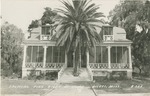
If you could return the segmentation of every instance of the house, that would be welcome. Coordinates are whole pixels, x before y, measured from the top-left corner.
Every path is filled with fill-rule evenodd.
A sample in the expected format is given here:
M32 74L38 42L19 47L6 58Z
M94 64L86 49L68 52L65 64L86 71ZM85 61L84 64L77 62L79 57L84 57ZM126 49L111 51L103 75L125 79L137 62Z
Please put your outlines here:
M89 74L91 78L92 81L95 76L109 75L108 74L108 73L119 72L124 72L128 79L132 78L132 70L131 49L131 44L132 42L130 40L126 39L126 33L124 29L118 27L114 27L106 25L101 27L102 28L99 34L102 36L103 40L101 44L97 44L95 49L93 48L94 55L93 56L89 54L91 52L86 51L86 56L84 56L84 60L81 61L83 62L80 66L80 68L87 68ZM24 51L22 69L22 77L23 77L27 76L35 67L36 73L38 76L41 72L45 72L58 71L58 79L60 78L63 73L65 69L69 67L72 68L74 67L73 62L73 58L71 53L67 53L65 52L65 48L62 46L55 46L56 40L52 39L52 36L55 34L51 31L51 26L49 25L42 25L32 30L31 31L30 38L26 39L24 42Z

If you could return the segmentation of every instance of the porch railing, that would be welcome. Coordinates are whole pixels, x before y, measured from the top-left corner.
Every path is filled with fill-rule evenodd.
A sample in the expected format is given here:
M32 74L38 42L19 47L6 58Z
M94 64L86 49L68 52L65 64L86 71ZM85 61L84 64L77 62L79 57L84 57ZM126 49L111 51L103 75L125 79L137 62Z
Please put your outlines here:
M51 37L53 36L47 35L40 35L40 40L51 40Z
M31 63L26 62L25 65L26 68L44 68L44 66L43 62L29 62ZM46 63L45 66L45 68L56 69L61 69L62 67L65 63Z
M60 69L62 67L64 67L62 66L66 63L46 63L45 67L48 68Z
M111 68L114 69L128 69L129 68L129 64L127 63L111 63Z
M93 69L108 69L108 63L89 63L90 68ZM111 64L111 69L128 69L129 67L129 63L111 63L110 66Z
M89 63L90 68L95 69L107 69L108 67L108 63Z
M103 40L106 41L113 41L114 40L114 36L112 35L103 35Z
M29 63L25 63L25 67L28 68L43 68L43 62L33 62Z

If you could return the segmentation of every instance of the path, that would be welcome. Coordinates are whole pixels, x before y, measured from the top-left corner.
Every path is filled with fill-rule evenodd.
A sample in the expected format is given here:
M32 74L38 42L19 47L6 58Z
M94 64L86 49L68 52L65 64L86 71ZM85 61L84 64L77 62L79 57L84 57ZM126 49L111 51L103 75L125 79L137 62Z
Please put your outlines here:
M71 68L67 68L61 78L59 82L60 84L57 86L56 86L55 90L52 91L45 95L46 96L95 96L94 92L92 91L89 82L90 84L90 79L89 77L86 69L80 69L80 75L77 77L75 77L71 74L73 73L73 69Z

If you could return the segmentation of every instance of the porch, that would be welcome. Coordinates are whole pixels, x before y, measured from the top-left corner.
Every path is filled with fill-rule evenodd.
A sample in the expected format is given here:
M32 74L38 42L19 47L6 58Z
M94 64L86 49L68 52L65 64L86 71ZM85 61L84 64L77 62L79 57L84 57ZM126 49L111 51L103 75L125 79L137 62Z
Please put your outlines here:
M95 51L94 57L93 55L92 57L89 53L91 52L87 52L87 68L89 73L91 77L91 80L93 80L93 77L96 76L108 76L111 74L109 73L116 72L126 72L126 77L129 79L133 78L132 77L132 68L131 51L131 46L129 45L123 45L119 44L121 45L111 45L105 46L107 45L103 46L96 46L96 48L91 50Z
M127 72L127 77L130 78L132 77L132 68L131 53L131 49L130 45L122 45L118 44L120 45L108 45L96 46L96 48L91 50L95 53L93 55L88 52L87 51L84 60L85 58L87 59L82 61L86 61L86 67L84 62L84 68L86 68L88 69L88 73L92 81L94 76L100 76L102 75L101 72L108 72L110 73L114 71L123 71ZM27 76L30 72L30 71L34 69L37 71L37 76L41 72L58 71L58 79L60 79L65 69L71 65L69 63L73 64L72 65L71 67L73 71L74 66L73 63L67 61L71 60L72 59L67 57L72 57L65 52L63 47L49 46L45 45L41 46L34 45L36 46L31 46L27 45L29 46L24 46L24 56L22 68L22 77ZM83 68L83 66L79 64L80 68Z

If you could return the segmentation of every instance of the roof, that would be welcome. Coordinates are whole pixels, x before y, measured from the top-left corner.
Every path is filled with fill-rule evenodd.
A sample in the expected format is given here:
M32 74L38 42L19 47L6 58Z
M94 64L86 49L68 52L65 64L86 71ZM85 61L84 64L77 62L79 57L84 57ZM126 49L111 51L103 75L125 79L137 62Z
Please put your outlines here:
M40 26L36 28L33 28L31 31L31 33L40 33L41 31L41 27Z
M132 42L126 38L126 32L123 28L117 27L113 27L114 42L115 41L120 41L121 42L125 41L129 41Z
M31 34L30 38L26 39L24 42L25 44L29 43L29 44L33 43L40 44L44 43L43 44L54 42L56 42L56 38L51 40L52 41L44 41L40 40L40 36L42 29L41 31L41 26L40 26L36 28L33 28L33 30L31 30ZM120 42L125 43L131 43L131 41L127 39L126 38L126 32L123 28L117 27L113 27L113 29L114 41L111 41L111 43L116 43ZM99 26L101 26L99 27L96 27L97 34L98 32L98 35L101 31L101 28L99 28L103 26L111 26L109 25L105 25L101 23L93 23L95 24ZM56 29L57 32L60 27L59 25ZM57 36L52 36L55 37ZM107 41L106 43L108 43Z

